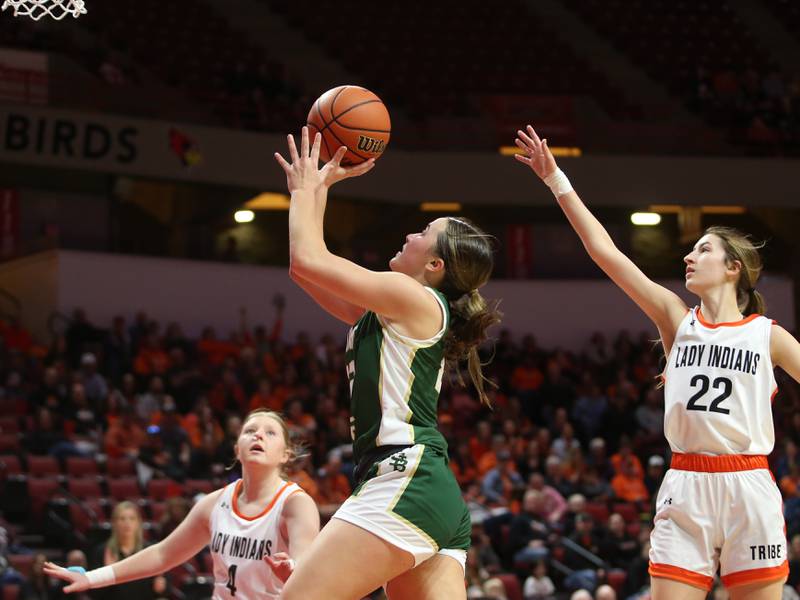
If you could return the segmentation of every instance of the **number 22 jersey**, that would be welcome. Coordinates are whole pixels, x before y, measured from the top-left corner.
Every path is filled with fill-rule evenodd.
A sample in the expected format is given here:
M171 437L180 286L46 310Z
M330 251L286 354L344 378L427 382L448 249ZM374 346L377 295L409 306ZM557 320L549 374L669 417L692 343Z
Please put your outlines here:
M773 321L761 315L751 315L737 322L712 324L705 321L699 308L692 308L678 328L665 371L665 435L673 452L718 455L728 454L769 455L775 445L771 403L777 390L770 353L770 338Z
M213 559L214 581L213 600L255 600L278 599L284 584L273 573L270 567L262 558L266 555L271 556L278 552L288 552L288 542L280 532L281 513L286 500L294 493L302 491L296 483L284 482L264 509L258 515L246 516L239 512L237 499L241 490L242 483L241 479L226 486L212 510L210 521L211 535L210 551Z

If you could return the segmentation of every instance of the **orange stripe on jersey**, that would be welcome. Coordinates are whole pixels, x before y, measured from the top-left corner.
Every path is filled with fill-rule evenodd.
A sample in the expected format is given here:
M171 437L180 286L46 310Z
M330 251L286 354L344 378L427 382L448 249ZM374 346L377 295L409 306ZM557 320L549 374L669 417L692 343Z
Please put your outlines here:
M283 493L291 484L291 482L287 482L277 491L268 505L262 512L254 516L247 516L241 513L238 508L238 498L243 482L244 481L240 479L237 483L233 493L232 504L233 512L239 517L245 520L252 521L260 518L266 515L273 507Z
M789 572L789 568L788 561L784 561L780 566L772 567L760 568L732 573L725 575L721 577L723 584L728 588L748 584L759 582L765 582L782 578L788 576Z
M776 387L772 394L770 398L770 402L773 402L776 395L778 394L779 389L776 385Z
M729 472L744 471L756 469L769 469L767 457L763 455L707 455L674 453L671 460L670 468L678 470L705 472Z
M651 576L674 580L710 591L713 583L713 578L702 574L671 565L654 563L650 562L648 571Z
M745 318L739 321L718 323L716 324L708 323L703 317L699 307L696 313L698 319L703 326L714 329L714 328L725 327L734 327L743 325L748 323L762 315L756 314L752 314Z

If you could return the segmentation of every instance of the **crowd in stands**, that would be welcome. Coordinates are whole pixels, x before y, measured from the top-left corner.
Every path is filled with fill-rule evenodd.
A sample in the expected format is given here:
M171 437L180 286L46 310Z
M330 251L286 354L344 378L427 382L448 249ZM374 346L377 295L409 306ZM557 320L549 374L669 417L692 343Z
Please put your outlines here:
M713 70L697 67L694 79L694 94L690 101L691 105L713 125L727 129L733 142L748 147L753 151L771 155L776 153L794 155L800 152L800 78L788 76L776 68L762 72L752 67L737 71L732 68Z
M116 540L115 556L123 556L167 534L186 515L195 492L224 484L237 477L233 449L244 413L261 406L284 412L293 437L307 448L307 453L289 467L288 478L299 483L318 503L324 519L350 494L353 468L343 336L313 340L304 333L289 341L282 334L282 303L277 302L274 323L250 327L243 311L238 329L225 336L207 327L197 340L186 336L177 323L163 324L149 315L119 316L109 324L96 324L81 310L76 310L64 331L49 341L35 339L14 320L0 321L0 485L10 486L2 461L18 453L29 467L42 457L54 457L62 466L87 456L110 471L120 460L134 463L141 499L112 491L113 501L132 500L98 515ZM501 330L493 345L484 349L493 410L487 409L453 379L445 377L440 402L440 427L449 443L451 467L461 486L473 518L473 546L467 558L468 597L514 600L556 598L648 598L648 540L655 497L670 458L663 432L663 393L658 381L663 361L649 334L592 335L580 353L539 346L531 334L520 338ZM800 390L779 371L780 392L774 404L777 441L771 462L785 499L792 572L788 587L796 588L800 580ZM0 583L21 585L20 594L36 599L60 597L42 575L40 549L24 546L14 535L41 532L48 518L34 518L36 499L0 518L0 555L30 557L24 574L0 561ZM100 537L79 547L64 545L52 560L96 566L109 556L108 543ZM180 598L174 577L149 581L130 596ZM121 541L120 520L126 513L142 532L138 542ZM153 482L166 482L165 503L152 502ZM192 569L207 574L209 566L199 556Z

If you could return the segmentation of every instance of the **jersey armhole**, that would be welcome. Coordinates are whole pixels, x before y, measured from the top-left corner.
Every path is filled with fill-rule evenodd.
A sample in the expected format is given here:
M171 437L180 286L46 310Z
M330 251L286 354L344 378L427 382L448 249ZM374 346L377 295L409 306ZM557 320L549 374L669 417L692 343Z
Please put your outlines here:
M441 340L449 325L449 314L440 297L432 288L424 285L424 289L434 297L438 304L442 314L442 326L438 332L433 336L427 339L421 340L403 335L393 328L392 325L381 316L376 313L380 325L389 333L391 337L402 343L415 348L424 348L432 346Z

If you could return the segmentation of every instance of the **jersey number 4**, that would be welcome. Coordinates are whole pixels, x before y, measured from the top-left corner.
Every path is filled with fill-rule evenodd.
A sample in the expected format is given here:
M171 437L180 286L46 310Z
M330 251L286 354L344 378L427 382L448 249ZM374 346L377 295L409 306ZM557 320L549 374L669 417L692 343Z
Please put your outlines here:
M725 414L729 414L730 410L721 406L721 403L731 395L732 391L732 381L724 377L718 377L711 382L707 375L699 374L692 377L690 384L691 388L700 387L699 391L690 398L687 405L687 410L707 411ZM721 390L721 394L714 398L709 406L697 403L709 390L712 385L714 389Z
M229 589L231 596L235 596L237 588L235 584L237 565L230 565L228 572L228 580L225 586Z

